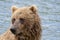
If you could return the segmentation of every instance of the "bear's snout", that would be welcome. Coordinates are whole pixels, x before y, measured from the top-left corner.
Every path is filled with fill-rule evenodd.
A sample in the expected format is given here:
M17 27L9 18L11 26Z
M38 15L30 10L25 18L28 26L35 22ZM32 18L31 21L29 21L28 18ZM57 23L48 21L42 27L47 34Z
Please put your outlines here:
M16 29L15 28L11 28L10 30L14 35L16 33Z

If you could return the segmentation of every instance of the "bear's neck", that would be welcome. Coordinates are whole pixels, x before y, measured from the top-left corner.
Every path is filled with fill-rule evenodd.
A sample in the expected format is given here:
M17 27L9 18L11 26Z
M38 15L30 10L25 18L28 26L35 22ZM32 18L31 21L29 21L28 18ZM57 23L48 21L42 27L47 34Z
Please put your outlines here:
M28 32L26 34L25 33L21 35L17 35L15 36L16 40L35 40L35 35L32 33L31 32L28 33ZM24 35L25 34L25 35Z
M30 40L30 37L28 36L15 36L16 40Z

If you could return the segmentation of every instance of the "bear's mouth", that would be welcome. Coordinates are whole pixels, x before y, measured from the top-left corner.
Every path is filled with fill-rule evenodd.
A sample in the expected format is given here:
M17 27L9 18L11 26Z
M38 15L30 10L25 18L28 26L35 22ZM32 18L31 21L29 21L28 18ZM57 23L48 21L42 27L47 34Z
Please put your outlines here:
M24 34L21 32L16 35L21 36Z
M10 29L11 32L15 35L22 36L23 34L23 32L18 32L17 34L17 31L13 29Z

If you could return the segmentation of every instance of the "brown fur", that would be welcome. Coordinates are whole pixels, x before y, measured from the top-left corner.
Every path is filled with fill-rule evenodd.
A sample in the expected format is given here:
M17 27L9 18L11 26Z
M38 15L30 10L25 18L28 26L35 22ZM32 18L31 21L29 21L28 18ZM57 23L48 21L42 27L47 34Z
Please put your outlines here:
M36 6L32 5L34 6L25 7L19 8L14 7L16 6L12 7L12 21L11 25L12 23L11 28L17 28L14 30L18 31L14 34L10 31L10 29L5 33L4 34L0 36L0 40L41 40L41 31L42 31L41 27L40 23L41 25L40 20L40 19L38 15L37 16L37 11ZM21 19L22 22L18 21L22 18L23 18L23 22ZM13 20L15 17L15 21Z

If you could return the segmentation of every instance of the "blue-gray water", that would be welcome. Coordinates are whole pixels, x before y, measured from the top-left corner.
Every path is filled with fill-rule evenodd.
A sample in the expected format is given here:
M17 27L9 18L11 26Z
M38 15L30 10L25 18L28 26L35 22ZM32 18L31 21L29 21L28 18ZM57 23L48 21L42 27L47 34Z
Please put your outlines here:
M43 31L42 34L42 40L60 40L60 0L0 0L0 34L4 33L8 28L10 26L11 14L11 9L10 9L12 5L15 5L19 7L26 6L34 4L37 5L39 14L40 18L41 16L42 26Z

